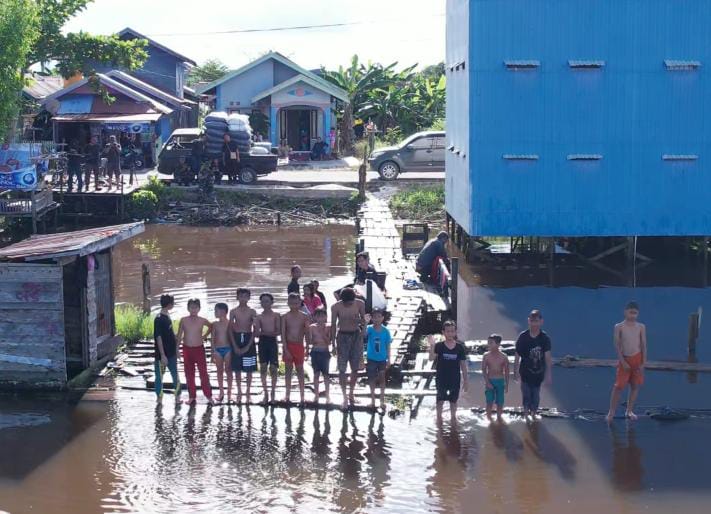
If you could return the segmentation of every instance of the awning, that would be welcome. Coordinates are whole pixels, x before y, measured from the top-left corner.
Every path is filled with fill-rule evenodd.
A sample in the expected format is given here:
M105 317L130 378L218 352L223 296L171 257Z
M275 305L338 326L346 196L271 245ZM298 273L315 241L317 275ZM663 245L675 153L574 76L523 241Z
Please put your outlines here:
M154 122L159 120L163 114L159 113L146 113L144 114L121 115L101 114L63 114L52 117L52 120L59 122L92 122L129 123Z

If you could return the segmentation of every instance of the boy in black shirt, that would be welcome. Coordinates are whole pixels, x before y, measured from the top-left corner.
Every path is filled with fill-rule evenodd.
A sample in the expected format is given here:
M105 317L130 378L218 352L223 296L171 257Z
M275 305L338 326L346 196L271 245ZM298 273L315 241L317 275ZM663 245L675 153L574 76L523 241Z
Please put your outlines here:
M552 368L551 341L547 334L541 330L543 319L540 310L532 310L528 317L528 323L529 329L520 334L516 342L516 351L514 367L514 380L518 381L520 376L523 408L525 417L530 417L536 418L540 400L540 389L542 382L549 386L552 382Z
M287 290L287 294L295 293L300 295L301 290L298 282L302 275L302 270L299 265L295 265L291 267L291 280L288 285Z
M435 343L433 335L428 336L429 350L429 359L436 362L436 382L437 396L436 407L438 424L442 422L442 413L444 401L449 401L450 407L451 424L456 424L456 411L460 388L466 392L468 387L466 352L463 344L457 341L456 328L455 322L450 320L443 323L444 342Z
M154 367L155 369L155 390L158 400L162 400L163 390L162 379L166 366L169 370L173 381L176 401L179 397L181 384L178 376L177 367L177 352L176 337L173 330L172 321L169 316L169 312L174 306L174 297L166 294L161 296L160 300L161 306L161 311L154 321L155 359Z

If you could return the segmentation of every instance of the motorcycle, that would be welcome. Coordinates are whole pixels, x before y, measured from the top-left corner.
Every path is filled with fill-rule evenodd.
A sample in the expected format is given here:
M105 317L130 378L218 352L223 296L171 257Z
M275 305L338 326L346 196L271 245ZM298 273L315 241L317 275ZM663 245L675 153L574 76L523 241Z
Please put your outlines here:
M121 165L122 169L131 169L132 166L134 170L143 169L144 165L144 157L143 150L139 148L123 148L121 154Z

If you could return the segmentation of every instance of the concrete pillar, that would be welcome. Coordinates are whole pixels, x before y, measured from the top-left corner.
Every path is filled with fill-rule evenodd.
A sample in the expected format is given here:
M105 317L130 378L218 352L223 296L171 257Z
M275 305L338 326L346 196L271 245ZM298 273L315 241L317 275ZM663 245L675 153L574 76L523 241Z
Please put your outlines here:
M330 140L329 138L331 126L331 111L330 107L323 108L323 132L322 137L323 141L324 141L330 145ZM329 147L329 151L331 152L334 150Z

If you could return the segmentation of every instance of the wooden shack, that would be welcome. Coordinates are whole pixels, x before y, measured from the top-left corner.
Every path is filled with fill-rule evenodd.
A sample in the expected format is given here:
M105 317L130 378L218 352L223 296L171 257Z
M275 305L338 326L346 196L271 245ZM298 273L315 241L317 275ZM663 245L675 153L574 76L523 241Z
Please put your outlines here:
M62 389L73 376L94 364L114 349L116 343L112 273L112 248L118 243L142 232L145 228L141 222L71 232L34 236L0 250L0 388L13 389Z

